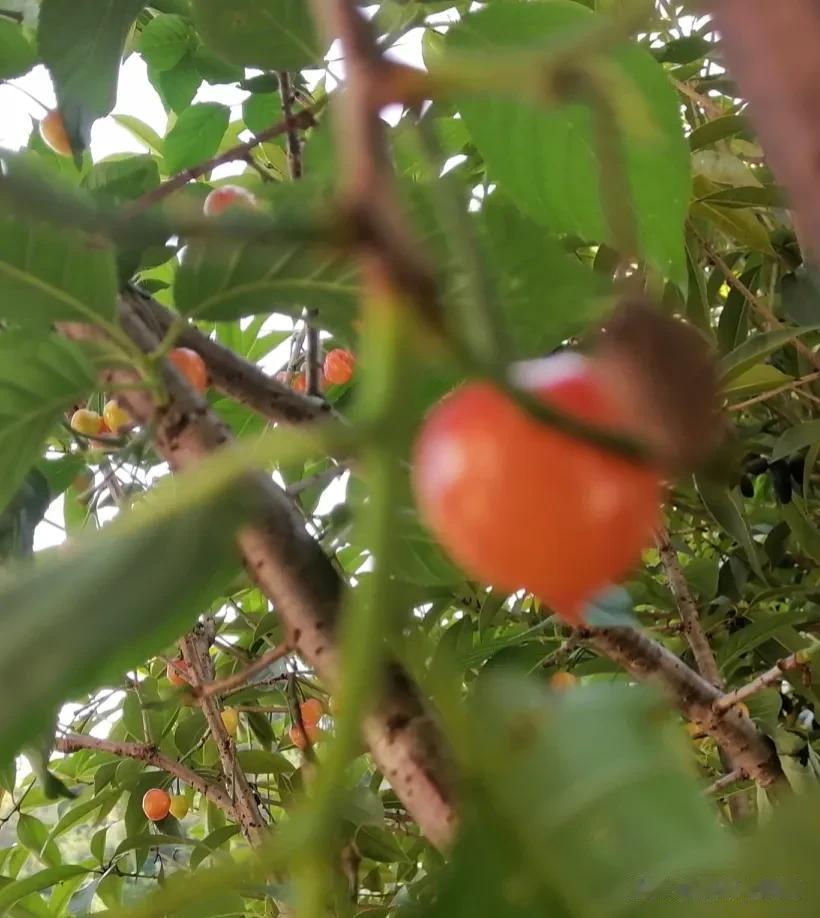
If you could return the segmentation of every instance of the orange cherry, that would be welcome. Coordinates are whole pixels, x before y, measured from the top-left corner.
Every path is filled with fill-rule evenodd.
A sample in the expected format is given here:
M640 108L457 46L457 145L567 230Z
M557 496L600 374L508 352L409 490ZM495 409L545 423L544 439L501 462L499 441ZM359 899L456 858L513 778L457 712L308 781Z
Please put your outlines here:
M206 216L215 217L231 208L240 207L253 210L256 206L256 197L245 188L230 184L216 188L209 193L204 202L203 211Z
M300 709L302 720L306 727L317 725L321 719L324 713L321 702L315 698L310 698L300 704Z
M155 822L160 821L166 817L169 813L171 804L171 797L165 790L158 788L151 788L143 795L142 805L143 811L148 819Z
M316 725L305 722L303 731L298 724L294 724L289 731L289 737L293 745L304 751L310 745L314 744L321 735L321 731Z
M167 665L167 677L170 683L175 686L181 686L190 684L190 680L186 677L189 670L188 664L182 659L177 659Z
M44 142L55 152L62 156L72 156L71 144L66 131L64 121L60 112L55 109L47 113L40 122L39 127L40 134Z
M434 407L424 423L415 447L413 485L421 515L447 551L472 576L509 593L525 587L570 623L581 621L585 603L615 579L622 578L639 559L642 548L650 542L659 518L661 479L657 471L535 419L489 382L475 380L460 387ZM565 353L520 365L514 369L516 382L546 403L575 418L610 429L634 432L636 424L632 410L613 395L590 358Z
M327 382L336 385L343 385L349 382L354 374L356 359L352 352L341 348L337 348L328 352L324 360L323 373Z
M306 373L300 372L294 374L292 378L291 385L294 391L301 393L306 392L307 386Z
M574 687L578 684L578 679L574 674L564 671L558 671L552 675L549 681L550 687L557 691L564 691Z
M206 365L198 353L188 348L174 348L169 354L168 358L180 372L197 391L204 392L208 384L208 373Z

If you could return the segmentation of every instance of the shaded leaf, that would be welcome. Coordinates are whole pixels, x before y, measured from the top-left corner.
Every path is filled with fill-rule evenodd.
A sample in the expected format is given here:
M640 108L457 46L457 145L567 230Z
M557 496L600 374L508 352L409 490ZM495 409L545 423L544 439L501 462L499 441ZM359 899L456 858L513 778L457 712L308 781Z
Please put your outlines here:
M46 439L63 412L88 392L94 385L95 373L82 351L75 344L53 336L41 338L25 336L21 333L0 332L0 509L6 505L40 454Z
M470 134L487 163L488 172L529 216L556 232L572 233L589 240L613 242L601 199L599 157L606 154L599 151L591 109L582 105L565 103L542 108L508 99L465 98L457 104ZM649 123L644 132L630 131L630 124L621 123L621 141L641 248L646 258L666 275L685 283L683 228L690 188L688 147L683 135L676 95L658 63L643 49L623 43L607 53L606 60L644 107L644 117ZM595 28L599 21L577 4L558 0L548 3L495 3L465 17L448 35L448 46L454 50L489 54L501 50L557 52L564 44L575 43L583 30ZM637 110L632 98L621 101L619 109ZM624 89L612 87L613 96Z
M278 70L295 70L317 62L322 55L308 4L301 0L191 0L197 29L204 42L215 52L229 62L242 66Z
M41 56L51 74L66 128L75 148L82 149L87 143L91 125L95 119L111 112L116 100L117 79L126 38L136 17L145 4L145 0L43 0L39 16L38 43Z

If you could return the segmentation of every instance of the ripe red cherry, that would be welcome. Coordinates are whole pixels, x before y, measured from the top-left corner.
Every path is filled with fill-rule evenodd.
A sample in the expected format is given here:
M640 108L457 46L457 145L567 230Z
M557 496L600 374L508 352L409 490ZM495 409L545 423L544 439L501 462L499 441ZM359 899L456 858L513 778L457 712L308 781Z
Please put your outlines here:
M174 364L177 369L197 391L204 392L207 387L208 379L207 367L199 354L188 348L174 348L168 355L169 360Z
M466 383L438 404L426 419L415 447L413 485L421 514L444 547L467 572L486 583L510 592L525 587L569 622L580 622L586 601L627 572L638 561L658 522L661 480L656 470L630 462L598 446L561 433L529 416L489 382ZM592 361L575 354L563 354L515 367L516 382L549 404L587 422L614 429L635 430L630 406L619 403L599 376Z
M166 817L170 811L171 797L164 789L154 788L148 790L144 795L142 802L142 806L144 813L149 820L154 821L160 821Z
M230 208L237 207L252 209L256 207L256 199L254 195L243 187L235 185L225 185L211 191L205 199L203 210L204 214L210 217L217 216Z
M337 348L328 352L325 358L323 368L324 377L328 383L336 385L344 385L352 379L355 368L355 356L347 349Z

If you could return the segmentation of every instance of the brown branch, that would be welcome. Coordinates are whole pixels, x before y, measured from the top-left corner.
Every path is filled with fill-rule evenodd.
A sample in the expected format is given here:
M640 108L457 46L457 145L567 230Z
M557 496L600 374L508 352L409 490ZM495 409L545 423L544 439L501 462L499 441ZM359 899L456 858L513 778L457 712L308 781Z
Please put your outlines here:
M722 713L715 712L713 705L721 696L720 691L692 670L664 647L631 628L583 628L578 630L582 639L597 651L616 662L637 679L657 684L671 695L684 715L714 739L731 759L734 768L740 768L763 788L779 794L788 787L773 743L758 731L752 721L736 707Z
M233 791L235 816L248 842L253 846L261 845L267 838L267 828L256 798L244 772L238 764L233 741L225 728L218 703L212 696L201 690L212 680L212 666L208 651L208 640L205 628L200 622L192 633L183 637L180 642L180 648L188 668L190 678L211 735L217 748L225 780Z
M814 0L793 0L778 3L771 0L711 0L706 5L712 12L722 39L722 46L729 69L749 105L749 114L760 136L768 161L780 183L788 190L796 215L795 226L800 243L808 259L816 262L820 256L820 92L820 60L816 52L820 44L820 9Z
M703 678L722 691L725 685L713 651L701 623L697 607L673 546L667 528L663 527L656 533L660 557L683 624L683 631L694 657L697 668ZM731 799L730 808L733 821L741 821L748 816L748 802L744 795L737 795ZM734 769L737 765L724 745L719 745L720 757L725 768Z
M745 685L721 696L713 703L713 709L719 713L727 710L736 705L741 703L758 692L783 680L787 672L806 667L810 659L810 654L805 650L800 650L780 660L768 670L762 673Z
M195 691L196 696L200 698L221 695L234 690L245 685L256 675L263 671L273 663L290 653L292 648L286 643L282 643L266 652L240 671L224 678L208 682Z
M717 795L733 784L746 779L748 777L741 768L736 768L725 774L716 780L702 792L706 796Z
M713 652L700 621L698 610L677 557L676 551L671 543L669 531L664 526L658 530L657 540L661 561L667 576L668 582L683 624L683 631L694 656L698 671L709 682L717 688L723 690L724 683Z
M247 478L247 487L253 491L259 520L239 531L238 541L247 570L278 610L285 628L286 640L332 687L338 676L338 653L335 631L341 604L343 584L332 563L309 534L289 498L267 475L261 473ZM382 681L383 695L362 729L376 763L432 844L443 846L451 841L455 825L454 782L447 744L416 685L399 665L390 664ZM139 425L153 424L155 449L176 473L190 467L231 440L225 424L167 361L161 370L169 396L167 405L157 409L146 389L127 389L139 380L135 371L118 366L102 372L103 387L122 387L121 401ZM148 354L159 344L159 337L144 325L135 306L137 296L125 291L119 301L120 322L131 339ZM104 333L92 326L69 323L61 325L62 333L74 339L100 339Z
M304 109L290 117L285 117L249 140L233 147L204 162L178 173L144 194L131 203L124 212L125 221L135 216L161 201L190 182L210 172L220 165L238 160L246 160L254 148L267 141L297 129L306 129L316 124L315 116L322 107L323 101L309 108Z
M333 412L324 401L298 393L269 376L255 365L201 332L194 325L185 325L177 338L177 344L195 350L207 364L211 384L220 391L272 422L300 423L330 417ZM175 316L152 298L136 289L130 305L146 326L162 338L171 329Z
M820 377L820 369L788 382L775 388L759 394L744 401L728 406L726 410L730 412L737 412L748 408L754 405L770 399L780 394L797 389L807 384L817 381Z
M734 273L730 267L714 249L693 228L693 233L698 237L707 256L720 271L729 285L744 297L752 308L761 317L767 329L783 328L787 327ZM820 355L815 352L805 345L798 335L799 330L795 328L795 336L789 342L799 354L803 356L815 369L820 369Z
M209 781L179 762L160 753L155 746L148 744L117 742L102 738L81 734L68 733L56 737L54 749L67 755L85 748L105 752L121 757L134 759L156 767L188 785L224 811L229 818L236 821L237 817L232 800L223 787Z

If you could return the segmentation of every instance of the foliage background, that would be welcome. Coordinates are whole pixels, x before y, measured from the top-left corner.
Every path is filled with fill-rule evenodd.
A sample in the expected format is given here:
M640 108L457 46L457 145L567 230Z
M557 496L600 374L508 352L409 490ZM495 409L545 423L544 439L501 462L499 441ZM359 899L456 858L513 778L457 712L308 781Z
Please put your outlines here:
M746 778L707 801L701 791L727 770L713 738L687 730L658 693L633 687L617 664L591 650L529 595L496 596L453 566L417 520L405 479L408 445L423 412L465 372L446 352L417 341L415 328L388 358L402 373L382 456L362 437L363 460L349 471L331 444L265 418L213 387L207 399L245 449L174 488L145 427L108 449L73 435L64 420L79 403L101 408L98 370L111 360L111 345L81 346L53 334L55 322L82 321L116 331L117 291L130 282L246 360L270 369L302 360L303 309L317 309L322 348L349 346L363 358L353 383L325 393L337 412L356 421L383 388L377 338L358 322L362 284L348 248L328 243L341 162L328 114L303 134L303 179L293 182L285 132L253 147L236 181L258 196L260 213L207 224L198 213L214 178L210 170L166 197L161 182L228 152L282 118L281 71L289 72L296 108L336 101L337 82L302 76L323 68L327 45L302 1L5 0L0 15L0 78L11 83L45 63L78 152L95 120L110 117L122 58L140 56L169 116L165 137L132 116L113 116L144 146L144 152L59 158L34 130L25 149L0 154L0 544L6 568L2 578L0 905L11 914L214 915L283 913L377 915L506 915L809 914L816 905L817 741L815 663L788 674L746 700L756 730L772 744L797 800L776 805ZM612 308L624 277L622 211L627 207L640 259L627 269L661 305L703 331L718 355L733 445L721 474L670 482L666 513L672 549L728 690L741 686L788 654L814 647L818 613L817 453L817 297L785 206L709 23L688 4L502 0L484 5L386 0L367 8L385 50L416 28L440 92L421 118L408 107L387 135L407 224L433 263L450 335L479 341L487 312L500 330L493 342L506 360L535 356L584 338ZM211 655L217 679L239 671L286 636L276 608L246 577L232 548L234 530L248 512L239 477L252 462L268 467L348 584L362 708L383 640L435 703L459 773L461 832L447 859L429 842L369 756L350 744L360 707L325 717L315 757L296 750L287 735L304 697L327 699L328 685L294 653L227 698L243 712L234 758L275 830L261 869L236 823L190 788L191 815L150 827L139 804L147 787L172 785L169 774L143 761L94 748L51 757L51 770L78 795L54 802L17 754L25 747L35 768L59 706L63 731L153 746L210 781L223 781L224 761L204 715L167 682L177 638L202 615L216 630ZM632 623L695 669L667 559L651 548L624 590L608 593L598 623ZM61 494L67 545L29 560L38 524ZM202 83L244 90L241 116L216 101L194 101ZM593 90L573 96L555 77L568 60ZM583 684L562 695L546 686L555 671L572 671ZM115 331L116 358L147 368ZM90 494L71 484L85 466L95 474ZM368 608L387 596L374 638ZM373 541L386 518L390 537Z

